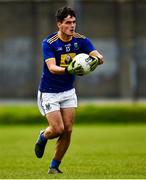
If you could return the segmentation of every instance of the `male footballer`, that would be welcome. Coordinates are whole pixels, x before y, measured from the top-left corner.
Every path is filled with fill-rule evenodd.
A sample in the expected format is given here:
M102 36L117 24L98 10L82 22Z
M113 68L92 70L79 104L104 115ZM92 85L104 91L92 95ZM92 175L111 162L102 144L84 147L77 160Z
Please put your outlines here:
M48 127L44 130L41 131L38 139L35 145L35 153L38 158L42 158L44 153L45 147L48 141L57 137L57 141L54 156L52 159L48 172L50 174L57 174L62 172L59 168L60 163L70 144L72 130L75 114L75 109L77 106L77 98L74 86L75 75L83 75L83 70L80 65L75 68L72 62L72 58L78 54L83 53L89 54L94 60L91 64L91 69L94 70L98 64L103 64L103 56L97 51L88 38L75 32L76 24L76 15L73 9L67 7L63 7L57 11L56 16L58 31L50 35L42 41L42 51L44 64L43 65L43 72L42 74L38 92L38 104L41 114L45 116L48 123Z

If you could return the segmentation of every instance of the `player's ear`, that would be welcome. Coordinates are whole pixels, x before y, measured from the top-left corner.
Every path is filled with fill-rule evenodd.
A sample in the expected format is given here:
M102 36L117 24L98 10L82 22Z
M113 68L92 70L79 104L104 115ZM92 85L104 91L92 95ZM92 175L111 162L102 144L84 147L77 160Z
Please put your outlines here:
M61 24L61 22L57 22L57 27L60 28Z

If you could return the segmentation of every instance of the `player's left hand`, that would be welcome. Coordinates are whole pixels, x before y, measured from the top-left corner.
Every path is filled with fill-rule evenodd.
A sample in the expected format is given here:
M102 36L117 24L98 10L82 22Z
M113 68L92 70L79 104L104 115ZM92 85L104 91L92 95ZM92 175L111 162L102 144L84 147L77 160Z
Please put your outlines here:
M99 63L99 59L97 57L93 56L88 56L93 60L89 63L90 65L90 70L93 71L94 71L96 67L97 67Z

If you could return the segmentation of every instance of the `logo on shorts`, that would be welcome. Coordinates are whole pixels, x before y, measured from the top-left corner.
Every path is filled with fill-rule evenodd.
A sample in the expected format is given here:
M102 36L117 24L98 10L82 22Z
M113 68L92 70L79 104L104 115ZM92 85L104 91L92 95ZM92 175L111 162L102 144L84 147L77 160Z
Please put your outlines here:
M48 103L49 104L45 104L47 110L50 110L51 108L50 104Z

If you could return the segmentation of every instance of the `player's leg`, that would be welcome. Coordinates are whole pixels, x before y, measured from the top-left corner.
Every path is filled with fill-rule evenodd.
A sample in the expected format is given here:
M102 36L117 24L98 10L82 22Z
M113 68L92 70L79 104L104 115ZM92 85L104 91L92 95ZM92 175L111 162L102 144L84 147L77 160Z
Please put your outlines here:
M62 135L61 135L57 141L54 157L51 163L49 173L54 173L52 174L59 173L60 173L59 166L64 155L68 148L70 144L71 135L72 131L72 129L75 113L75 108L63 108L65 109L61 109L61 112L64 125L64 131Z
M43 155L46 144L48 139L51 139L59 136L62 132L64 128L62 119L60 111L60 105L59 105L57 97L58 97L56 93L43 93L39 91L38 92L38 98L37 96L38 106L40 111L43 116L46 116L49 125L47 129L46 127L46 130L41 131L38 139L35 145L35 153L38 158L41 158Z
M35 152L37 157L40 158L43 156L45 147L46 144L48 139L52 139L58 137L62 134L64 130L64 126L61 113L60 111L55 111L48 113L46 116L49 126L42 132L40 134L37 142L35 146Z
M71 135L72 131L72 129L75 113L75 108L64 108L66 109L61 109L62 119L63 117L64 128L64 132L59 138L56 145L56 150L54 158L60 160L62 159L65 153L69 146L70 142Z
M62 134L64 130L64 126L61 112L59 111L55 111L48 113L46 116L48 123L49 126L45 129L44 134L45 138L48 139L52 139L58 137Z
M54 167L58 168L64 155L68 148L69 147L72 130L72 128L74 120L75 113L75 109L77 106L77 97L75 91L75 89L71 89L71 90L61 93L60 100L60 105L63 123L64 123L64 131L62 135L59 138L57 142L55 152L54 157L51 163L51 168L54 169ZM50 171L49 172L50 174Z

